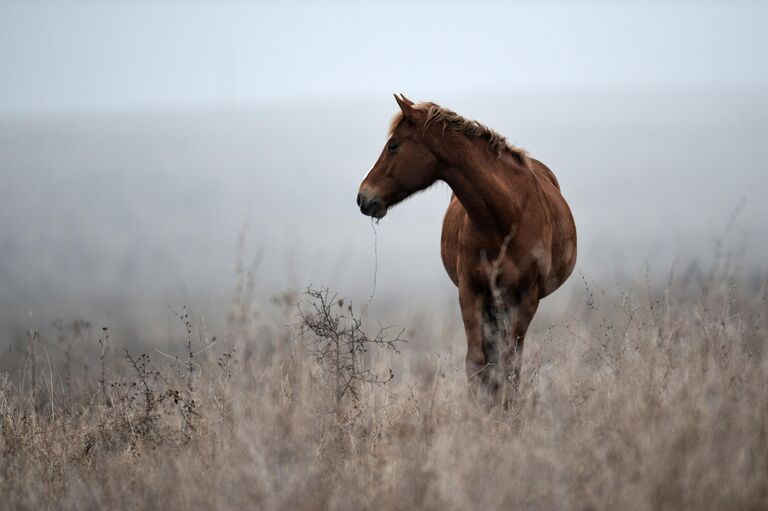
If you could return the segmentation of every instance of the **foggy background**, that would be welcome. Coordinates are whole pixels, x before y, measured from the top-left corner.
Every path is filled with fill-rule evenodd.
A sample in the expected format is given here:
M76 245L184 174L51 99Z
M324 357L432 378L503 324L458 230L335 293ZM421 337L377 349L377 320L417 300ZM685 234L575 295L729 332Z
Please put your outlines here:
M432 100L497 130L552 168L574 213L579 234L579 262L569 286L580 286L579 274L606 282L632 280L646 270L662 276L674 265L706 264L735 211L738 215L728 235L734 248L746 241L745 269L764 270L768 242L767 95L768 6L760 2L652 2L410 3L388 2L379 5L233 2L0 2L0 348L25 328L47 329L54 319L85 319L115 328L122 337L164 338L179 328L168 306L187 304L216 331L223 328L234 285L238 235L245 233L245 262L262 253L256 276L256 294L265 302L284 289L325 284L362 305L373 291L374 229L355 204L356 189L384 145L389 120L397 108L391 93L402 92L413 100ZM456 311L456 291L445 274L439 256L440 224L451 190L440 184L395 208L376 228L377 284L369 313L386 323L403 322L415 311Z

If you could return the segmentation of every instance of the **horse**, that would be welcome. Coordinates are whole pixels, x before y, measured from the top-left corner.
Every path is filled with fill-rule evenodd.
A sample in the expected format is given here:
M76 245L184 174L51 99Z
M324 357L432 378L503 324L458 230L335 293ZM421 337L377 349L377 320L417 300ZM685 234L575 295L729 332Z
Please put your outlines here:
M400 110L392 120L385 145L375 163L360 185L356 201L362 213L376 219L382 219L391 208L410 196L429 187L437 181L444 181L453 191L442 225L441 256L445 270L458 290L459 303L467 341L466 371L471 394L494 406L500 403L509 408L518 392L523 347L527 330L541 299L552 293L566 281L575 267L577 243L574 219L554 174L547 166L507 142L506 138L484 125L431 102L415 103L402 95L394 95Z

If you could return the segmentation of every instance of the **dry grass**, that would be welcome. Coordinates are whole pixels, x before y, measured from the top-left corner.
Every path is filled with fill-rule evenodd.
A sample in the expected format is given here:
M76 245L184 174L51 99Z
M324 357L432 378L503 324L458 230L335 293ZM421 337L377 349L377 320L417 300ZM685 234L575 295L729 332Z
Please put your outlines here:
M229 332L218 342L199 331L184 311L180 312L179 358L153 351L126 353L108 334L81 322L62 327L59 340L30 335L23 364L0 379L0 490L4 509L457 509L768 509L768 370L766 349L766 277L735 279L731 270L716 265L708 275L692 271L655 290L642 278L625 290L602 291L589 281L560 312L548 311L558 320L551 327L537 323L528 340L524 360L521 403L510 415L485 415L471 403L465 384L461 331L440 334L438 326L420 336L434 339L429 355L385 349L387 337L365 335L349 306L331 301L314 310L319 295L279 297L284 313L275 319L254 313L252 276L240 276ZM352 366L326 363L336 344L323 341L351 334L361 343ZM329 315L319 329L309 328L292 305L301 297L306 311L320 310ZM341 392L336 372L344 368L361 377L349 379L354 390ZM301 323L305 329L280 326Z

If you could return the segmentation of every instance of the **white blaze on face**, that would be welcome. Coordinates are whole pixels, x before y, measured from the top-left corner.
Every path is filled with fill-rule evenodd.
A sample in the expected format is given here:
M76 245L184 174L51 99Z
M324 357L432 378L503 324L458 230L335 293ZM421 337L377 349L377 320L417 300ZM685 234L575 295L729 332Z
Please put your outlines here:
M369 199L371 196L370 188L366 185L362 185L359 190L359 194L364 198Z

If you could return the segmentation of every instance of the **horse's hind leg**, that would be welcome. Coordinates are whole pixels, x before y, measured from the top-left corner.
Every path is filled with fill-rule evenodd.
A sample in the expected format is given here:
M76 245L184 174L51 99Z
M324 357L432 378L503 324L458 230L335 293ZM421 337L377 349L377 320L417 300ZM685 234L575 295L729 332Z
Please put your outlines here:
M490 406L506 403L511 399L518 384L520 362L523 339L532 314L520 314L519 306L512 307L502 302L497 303L488 296L481 295L472 309L473 313L471 318L464 318L468 341L467 370L473 393L477 399Z
M525 333L538 305L538 296L532 292L528 294L535 299L515 300L515 306L510 306L506 302L496 303L484 293L478 293L473 290L460 288L460 303L468 345L466 361L467 375L471 393L475 399L483 404L496 405L500 403L508 407L513 398L518 386L521 356Z
M498 402L498 394L503 384L504 378L500 368L500 354L503 350L505 334L505 320L504 311L495 306L490 300L484 302L482 314L482 347L486 362L487 368L483 375L483 384L486 391L494 402Z
M482 402L487 400L487 387L485 383L487 376L488 366L485 353L483 349L483 296L468 287L460 286L459 293L461 311L467 339L466 371L470 391L474 399Z
M528 292L512 305L505 307L505 329L503 343L500 347L499 366L503 381L501 387L501 393L500 400L505 409L509 409L514 403L519 393L519 383L525 337L529 325L537 309L539 300L537 293Z

